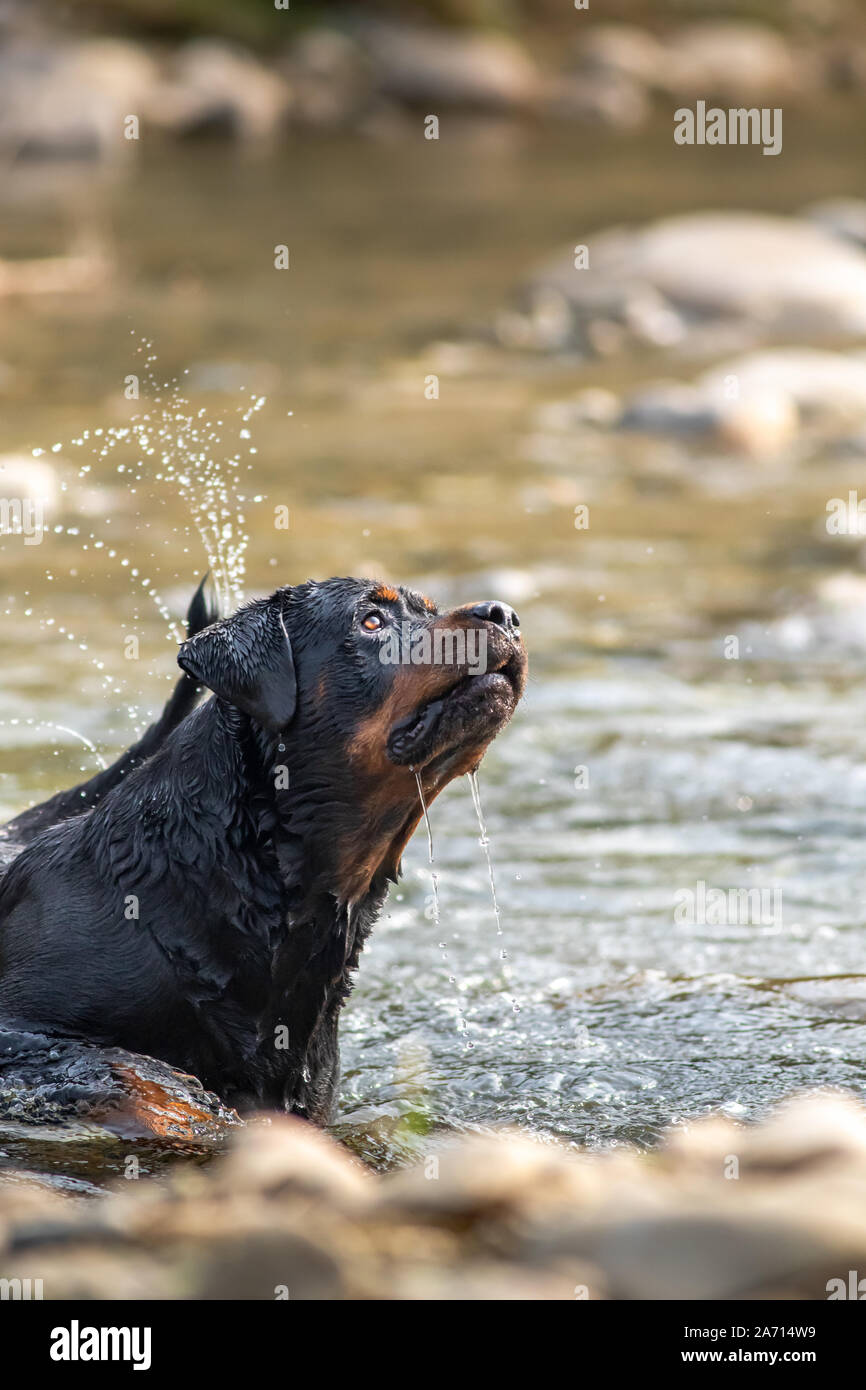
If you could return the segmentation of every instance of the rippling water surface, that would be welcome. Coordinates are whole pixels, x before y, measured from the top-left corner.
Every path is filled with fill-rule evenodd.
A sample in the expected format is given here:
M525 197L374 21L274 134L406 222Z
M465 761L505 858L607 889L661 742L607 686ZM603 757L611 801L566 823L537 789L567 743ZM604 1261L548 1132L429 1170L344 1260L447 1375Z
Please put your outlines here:
M827 1083L862 1091L866 1065L866 724L863 695L866 590L858 544L826 536L824 502L862 484L860 464L838 458L774 468L632 441L605 444L551 429L539 407L585 385L620 386L648 365L608 362L600 367L505 354L486 331L512 284L537 258L603 224L680 208L722 204L793 209L817 197L858 190L839 129L800 131L801 163L769 187L750 151L736 151L714 171L673 162L666 132L616 139L477 127L432 151L314 141L278 160L227 162L225 151L176 152L93 194L93 213L119 259L115 281L90 300L11 305L0 327L0 362L8 365L2 450L21 454L37 445L68 486L52 504L62 531L27 549L7 538L0 552L4 670L0 699L1 803L6 814L95 768L94 754L56 724L86 737L107 759L162 702L175 651L157 608L123 570L138 567L179 615L205 561L184 500L157 480L154 464L133 482L121 449L77 477L88 450L68 444L83 431L129 421L122 385L141 337L152 338L165 377L181 374L190 405L237 437L238 409L265 395L243 455L248 591L327 573L372 573L417 584L448 602L498 594L518 607L534 665L525 705L482 765L481 788L502 915L499 938L469 784L455 784L430 808L442 911L438 933L431 919L427 844L420 833L363 962L343 1024L344 1082L336 1131L378 1165L396 1162L426 1133L513 1121L581 1143L651 1142L662 1127L719 1107L749 1117L792 1089ZM676 906L702 882L708 889L765 890L773 911L728 925L683 922ZM111 1168L104 1154L73 1162L20 1135L0 1137L8 1161L80 1180ZM8 208L6 238L50 248L57 212L21 200ZM293 268L275 290L271 247L290 242ZM291 508L289 532L273 530L273 505ZM127 633L140 635L141 660L123 659ZM590 530L574 530L574 506L590 505ZM427 373L440 374L440 400L424 400Z

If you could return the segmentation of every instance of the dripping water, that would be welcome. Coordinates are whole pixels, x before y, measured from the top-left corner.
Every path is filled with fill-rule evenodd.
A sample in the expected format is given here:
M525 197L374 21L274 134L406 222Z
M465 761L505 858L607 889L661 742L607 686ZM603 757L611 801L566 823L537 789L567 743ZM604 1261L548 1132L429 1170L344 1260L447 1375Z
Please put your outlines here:
M85 735L67 726L48 721L31 718L23 719L14 718L9 720L0 720L0 727L19 727L23 725L31 728L43 730L52 730L66 734L80 741L94 757L102 770L107 770L107 764L96 745ZM81 766L80 771L85 772L85 768Z
M441 917L438 873L435 866L434 847L431 824L420 775L416 770L412 769L414 773L427 834L428 846L428 855L432 892L431 898L433 921L439 947L448 977L448 981L454 988L457 1001L457 1031L464 1035L467 1027L455 974L451 970L446 943L441 934ZM468 1039L465 1044L467 1050L471 1050L475 1045Z
M496 924L496 935L500 939L499 958L502 963L502 978L507 986L510 976L510 968L508 964L508 954L505 948L501 914L496 889L495 876L488 835L481 802L477 771L472 771L467 774L480 832L480 843L486 859L493 911ZM520 1012L520 1007L512 995L506 992L506 996L515 1014Z
M58 733L66 735L78 741L93 757L103 772L107 767L107 763L94 742L84 734L68 726L32 717L0 720L0 728L20 729L24 727L40 731L51 731L50 743L54 745L54 756L58 755L61 749L56 746L60 741L54 736ZM79 773L89 776L91 772L84 763L79 763ZM5 838L5 830L0 830L0 839ZM31 805L35 804L32 800Z

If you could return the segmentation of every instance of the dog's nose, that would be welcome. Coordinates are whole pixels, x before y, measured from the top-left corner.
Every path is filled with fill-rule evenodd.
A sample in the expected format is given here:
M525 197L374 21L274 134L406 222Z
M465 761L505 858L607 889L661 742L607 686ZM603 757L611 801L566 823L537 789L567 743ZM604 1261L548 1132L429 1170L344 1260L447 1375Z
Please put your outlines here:
M503 602L494 600L478 604L471 611L472 617L491 622L501 627L510 635L514 635L519 632L520 624L518 615L511 606Z

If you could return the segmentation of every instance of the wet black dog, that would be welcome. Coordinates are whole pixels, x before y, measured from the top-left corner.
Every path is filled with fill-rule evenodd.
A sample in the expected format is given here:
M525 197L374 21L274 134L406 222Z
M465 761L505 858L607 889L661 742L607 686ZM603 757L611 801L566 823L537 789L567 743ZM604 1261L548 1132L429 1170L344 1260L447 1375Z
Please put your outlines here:
M152 735L146 759L101 790L93 808L40 832L0 879L0 1019L13 1028L54 1033L149 1055L191 1072L226 1102L239 1108L278 1107L322 1123L328 1116L338 1076L337 1023L358 958L421 813L416 772L428 803L453 778L477 767L489 743L510 718L526 684L526 660L516 616L506 604L489 602L443 614L419 595L356 579L333 579L279 590L187 639L178 660L190 680L215 694L160 741ZM28 831L38 823L38 808L12 823Z

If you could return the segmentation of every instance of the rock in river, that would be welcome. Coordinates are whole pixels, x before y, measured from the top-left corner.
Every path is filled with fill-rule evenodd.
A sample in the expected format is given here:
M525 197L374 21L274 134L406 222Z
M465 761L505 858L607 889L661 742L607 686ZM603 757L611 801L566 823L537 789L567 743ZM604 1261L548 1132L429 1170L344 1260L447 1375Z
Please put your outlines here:
M609 343L616 349L629 343L687 347L695 339L706 350L729 348L733 328L746 343L764 338L859 337L866 334L866 253L821 226L796 218L744 212L702 212L668 218L639 228L608 229L584 238L586 253L579 257L573 250L533 274L524 288L515 311L500 317L500 337L508 344L553 351L578 348L590 353Z
M435 114L436 104L490 110L508 110L530 106L540 94L540 82L535 66L523 49L507 37L493 34L459 33L419 26L378 22L365 22L359 29L359 38L368 53L381 91L386 95L411 105L428 104Z
M364 1172L342 1147L296 1120L276 1119L234 1129L234 1150L206 1169L175 1166L168 1181L120 1182L117 1192L95 1200L62 1200L21 1173L0 1169L0 1277L10 1281L40 1278L45 1298L322 1299L731 1299L840 1297L849 1272L866 1266L866 1110L852 1099L827 1093L794 1099L761 1124L743 1126L716 1114L676 1128L651 1156L623 1148L607 1152L584 1152L517 1132L425 1141L418 1165L381 1179Z

